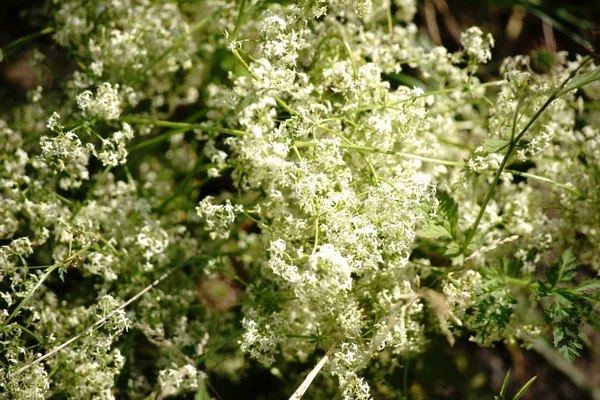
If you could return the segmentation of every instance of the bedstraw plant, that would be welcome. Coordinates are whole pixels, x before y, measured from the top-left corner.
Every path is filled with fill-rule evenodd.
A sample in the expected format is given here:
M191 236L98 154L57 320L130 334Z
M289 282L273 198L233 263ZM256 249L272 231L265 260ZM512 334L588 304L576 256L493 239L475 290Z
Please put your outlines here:
M268 367L294 399L312 390L311 398L367 399L405 390L384 378L436 341L469 340L486 347L502 342L527 346L546 339L570 362L584 350L583 325L599 328L600 279L600 142L599 113L585 104L600 98L600 71L593 57L556 52L543 72L533 69L527 55L502 59L496 80L482 80L478 71L491 59L494 39L476 26L463 31L460 49L454 52L428 42L412 22L417 9L416 0L305 1L47 0L47 29L2 48L3 63L9 63L19 47L40 36L52 44L34 51L31 60L41 85L30 92L26 103L1 111L0 131L0 398L143 398L160 399L189 392L208 399L213 375L234 382L242 372ZM52 80L47 79L58 51L68 61Z

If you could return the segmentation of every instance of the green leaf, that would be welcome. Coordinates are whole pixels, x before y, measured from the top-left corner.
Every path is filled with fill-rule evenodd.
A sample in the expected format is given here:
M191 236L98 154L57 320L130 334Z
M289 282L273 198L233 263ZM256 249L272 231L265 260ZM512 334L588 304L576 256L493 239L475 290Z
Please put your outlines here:
M546 273L546 278L552 289L559 283L571 282L575 275L574 270L577 266L576 260L571 249L567 249L559 258L556 263L552 265Z
M493 153L498 152L508 147L510 143L509 141L501 139L486 139L483 144L484 150L489 153Z
M536 380L538 376L534 376L521 388L513 398L513 400L519 400L522 396Z
M461 253L461 248L459 244L455 242L452 242L448 244L446 251L444 254L450 257L455 257Z
M564 357L567 362L572 363L575 359L580 356L579 350L583 349L583 345L576 341L572 341L567 345L562 345L558 347L559 353Z
M503 330L508 326L513 318L515 305L518 301L513 297L505 293L503 287L498 287L494 288L490 288L489 291L481 293L476 299L477 302L474 308L475 312L475 327L478 332L478 338L484 343L493 332L502 334Z
M199 386L199 390L195 393L194 400L210 400L211 398L206 388L204 381L202 381Z
M566 317L556 322L555 323L553 331L553 343L563 357L571 364L580 354L579 350L583 349L583 345L578 341L581 321L576 314L577 310L573 308L571 309L562 309L566 313L571 313L570 318Z
M439 192L437 196L439 201L435 216L423 227L419 233L419 236L430 239L448 238L452 239L456 237L456 231L458 219L458 206L454 199L444 192Z
M572 78L565 86L561 91L559 95L561 95L572 90L577 89L595 81L600 80L600 68L594 69L596 70L581 73Z
M452 197L445 193L442 192L438 194L439 200L438 210L438 214L442 221L442 224L447 230L451 235L454 239L456 236L456 231L458 219L458 205Z
M599 290L600 288L600 279L589 279L584 281L577 287L574 290L578 292L592 291Z
M451 234L447 229L440 225L428 224L422 228L418 234L420 236L429 239L436 239L444 237L448 238L452 238Z
M462 266L464 263L464 256L463 254L459 254L455 256L453 256L452 261L452 266Z
M508 389L508 384L511 372L511 370L509 369L505 376L501 390L499 394L499 398L500 400L504 400L506 395L507 387Z

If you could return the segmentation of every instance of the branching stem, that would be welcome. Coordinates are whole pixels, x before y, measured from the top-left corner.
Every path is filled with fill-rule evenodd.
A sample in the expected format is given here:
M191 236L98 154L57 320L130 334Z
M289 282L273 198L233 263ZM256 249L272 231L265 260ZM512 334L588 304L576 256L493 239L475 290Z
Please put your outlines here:
M467 235L460 252L464 255L467 250L469 245L473 239L491 198L497 185L501 175L505 168L513 152L521 138L526 134L529 129L539 117L560 94L566 85L591 58L589 56L580 64L578 68L571 72L567 78L555 89L546 101L530 119L523 129L510 141L508 148L504 157L487 191L479 212L473 225Z

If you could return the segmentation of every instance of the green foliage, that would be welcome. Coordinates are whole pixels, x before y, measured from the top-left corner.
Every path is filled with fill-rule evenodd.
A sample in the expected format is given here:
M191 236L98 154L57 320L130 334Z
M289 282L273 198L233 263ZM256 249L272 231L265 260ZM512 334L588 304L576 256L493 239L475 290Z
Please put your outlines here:
M575 276L575 269L577 266L576 260L571 249L567 249L546 272L546 282L540 281L540 294L545 296L548 291L551 291L556 288L557 284L564 283L571 283Z
M578 75L567 83L563 89L561 93L565 93L571 90L575 90L594 82L600 80L600 69L596 69L591 71L585 72Z
M545 322L553 325L553 342L555 346L567 361L571 362L579 355L583 345L581 341L581 326L584 320L598 328L600 321L598 311L600 304L600 297L596 291L600 288L600 278L587 280L576 286L566 287L564 285L572 285L575 280L577 264L575 257L571 249L567 249L546 272L546 281L538 281L539 285L536 292L537 299L544 300L548 305L544 311Z
M484 343L490 343L489 339L491 332L503 331L508 325L512 318L514 310L514 306L518 301L509 295L508 297L504 291L495 291L486 291L484 295L480 295L477 299L477 303L475 307L476 316L474 328L478 333L478 339Z
M442 192L437 195L439 203L438 204L435 217L429 220L422 228L419 232L419 236L430 239L437 239L441 238L456 239L457 235L458 209L458 204L447 194Z
M497 400L507 400L507 392L510 375L511 371L509 370L505 376L499 395L494 397ZM512 397L512 400L517 400L521 398L525 393L533 384L536 380L538 376L534 376L520 388L518 392Z
M125 0L107 3L103 0L47 0L47 28L3 46L11 58L25 45L36 47L29 57L35 82L20 105L0 112L0 399L62 397L71 399L160 398L189 395L204 400L212 397L215 383L232 392L261 375L271 382L277 395L312 391L313 398L371 399L410 395L408 367L399 388L394 369L410 358L423 371L421 355L431 347L448 351L460 339L488 347L504 341L529 345L547 329L553 331L554 344L569 362L582 351L581 326L586 322L599 329L599 279L577 279L600 271L599 180L600 131L580 89L592 91L600 82L599 68L591 58L539 53L536 59L511 56L480 74L481 68L492 59L493 36L478 27L466 27L456 50L430 45L413 21L419 4L415 0L331 2ZM537 281L536 272L553 253L576 245L577 259L569 249Z
M491 153L496 153L506 149L509 146L510 142L506 140L500 139L486 139L484 142L483 147L484 145L484 150Z

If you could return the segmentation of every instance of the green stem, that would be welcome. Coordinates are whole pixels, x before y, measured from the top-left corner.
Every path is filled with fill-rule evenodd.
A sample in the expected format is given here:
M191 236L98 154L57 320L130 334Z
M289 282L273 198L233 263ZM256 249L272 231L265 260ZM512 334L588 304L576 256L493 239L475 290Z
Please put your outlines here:
M35 364L39 363L48 358L53 356L83 336L88 334L102 325L116 314L131 304L136 301L146 293L155 287L173 274L177 270L190 264L194 261L200 259L206 259L206 255L196 255L169 269L159 277L139 292L133 296L114 310L92 324L88 326L85 330L66 341L40 357L22 366L13 372L11 377L13 378L25 371ZM46 277L45 275L35 288L36 289ZM60 264L57 264L53 267L55 268Z
M13 325L32 336L38 343L43 344L44 342L42 338L41 338L37 335L27 328L19 324L15 324Z
M397 156L405 158L419 160L425 162L442 165L446 165L458 167L464 167L468 166L464 163L450 160L438 159L390 150L385 150L372 147L359 146L348 144L341 144L340 147L361 152L367 152L391 155ZM505 171L515 175L521 176L532 179L551 184L567 191L578 197L583 197L583 194L574 188L546 177L510 169L505 169ZM295 147L298 148L312 147L316 146L316 142L304 142L300 141L295 143Z
M502 173L507 164L509 159L521 138L526 134L528 130L539 117L559 95L565 86L590 59L589 57L580 64L578 68L571 72L567 78L555 89L546 101L530 119L523 129L519 133L510 143L506 153L485 196L479 212L476 219L467 236L461 250L461 254L465 254L466 250L473 239L495 189Z
M357 112L370 111L374 110L379 109L391 108L397 105L407 102L416 100L416 99L459 91L464 91L469 88L479 88L493 86L498 86L503 84L507 81L503 80L499 80L468 86L470 87L458 87L442 89L436 91L426 92L422 94L414 96L387 104L367 106L365 107L357 108L342 115L345 115Z
M377 186L379 181L379 178L373 166L365 156L364 154L359 152L360 156L367 165L372 175L374 185ZM318 125L317 127L331 133L345 141L349 146L354 146L354 143L352 141L341 134L331 129L321 125Z
M212 126L208 126L203 124L180 122L133 117L134 116L120 116L120 121L133 124L152 125L159 127L175 128L183 132L196 129L214 133L221 133L236 136L244 136L248 134L247 132L239 130ZM163 135L159 136L131 147L130 151L139 149L145 147L165 139ZM175 132L168 132L169 136L173 135ZM150 144L146 143L151 142Z
M317 47L316 53L308 68L310 71L316 62L320 58L320 54L322 45L330 39L336 39L340 41L343 45L344 49L347 53L350 59L353 71L354 79L358 79L358 69L349 44L341 35L336 34L332 34L326 36L322 38Z
M529 288L532 284L531 279L529 278L521 278L521 279L513 277L507 276L505 276L502 278L506 284L517 286L524 288Z
M48 268L53 266L53 264L49 264L51 265L46 265L30 266L24 265L17 268L26 269L43 269Z
M553 180L549 178L529 173L525 172L518 171L510 169L506 169L506 171L514 175L517 175L544 182L549 183L563 189L568 191L578 197L583 197L583 194L576 189L567 185L561 183Z
M237 49L232 49L232 52L238 61L243 65L246 70L255 81L261 82L257 75L254 74L251 70L249 66L243 58L242 58Z
M351 144L340 144L338 147L361 152L366 152L384 154L398 156L404 158L422 161L425 162L443 165L455 166L460 167L464 167L465 163L448 160L438 159L401 152L391 150L379 149L374 147L350 145ZM313 147L317 145L317 142L307 142L299 141L294 143L298 148Z
M2 48L2 51L6 54L8 50L15 49L23 45L32 40L37 38L54 32L54 28L50 27L47 27L37 32L35 32L12 41Z
M185 43L187 36L183 36L175 43L151 62L145 65L143 69L138 73L128 82L128 86L132 86L140 82L142 78L146 76L148 71L155 67L158 63L167 57L171 52ZM218 11L211 13L203 19L190 29L189 34L190 36L205 25L207 23L214 18Z
M189 131L188 127L170 130L164 133L149 139L142 141L127 148L128 152L134 152L140 150L144 148L149 147L162 142L170 137L175 135L179 133L183 133Z
M13 311L9 316L3 323L0 331L4 330L9 322L14 318L21 309L30 299L37 290L50 275L54 271L59 268L63 264L57 263L48 268L46 272L40 279L35 286L19 304Z

